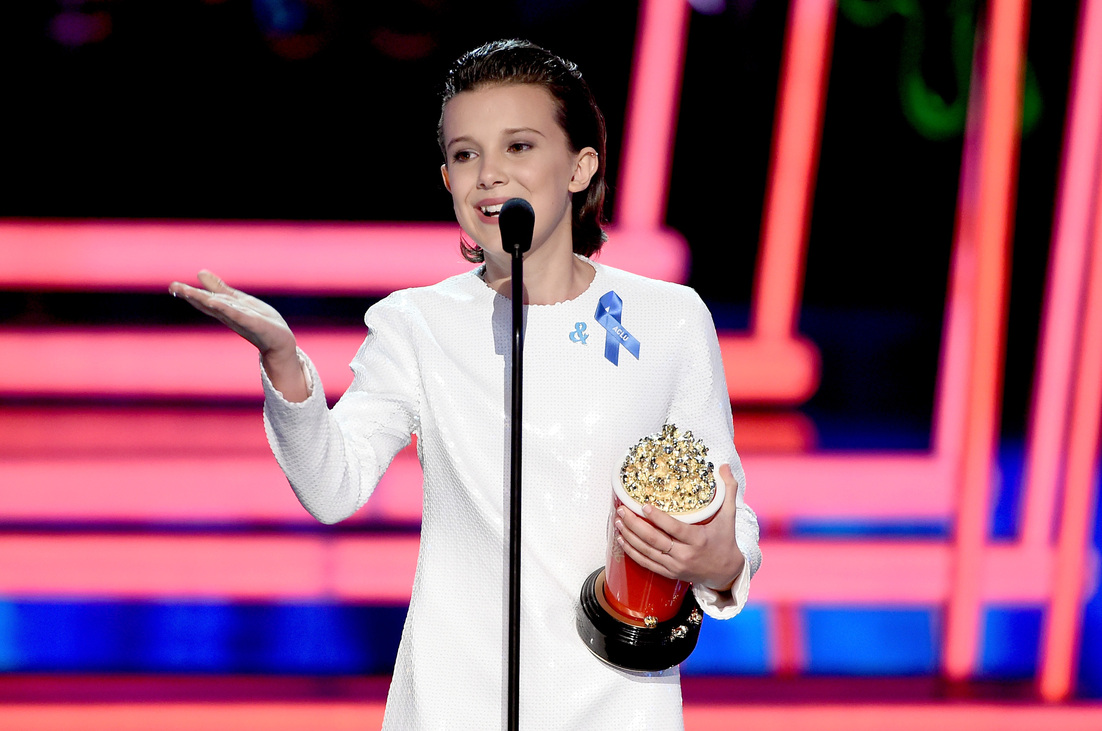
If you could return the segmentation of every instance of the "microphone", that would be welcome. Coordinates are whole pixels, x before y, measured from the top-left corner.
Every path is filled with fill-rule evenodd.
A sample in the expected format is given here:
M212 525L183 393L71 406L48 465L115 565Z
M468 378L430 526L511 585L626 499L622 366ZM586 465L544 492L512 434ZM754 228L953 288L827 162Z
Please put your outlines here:
M518 256L531 248L534 223L534 211L531 205L525 200L521 198L512 198L504 203L498 218L502 244L505 252Z

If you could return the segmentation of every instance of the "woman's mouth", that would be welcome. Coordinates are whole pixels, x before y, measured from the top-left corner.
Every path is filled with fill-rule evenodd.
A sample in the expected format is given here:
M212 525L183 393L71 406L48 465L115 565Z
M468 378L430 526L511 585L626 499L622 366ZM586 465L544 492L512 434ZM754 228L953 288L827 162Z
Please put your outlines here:
M496 217L500 214L503 204L499 204L484 206L478 206L483 215L490 217Z

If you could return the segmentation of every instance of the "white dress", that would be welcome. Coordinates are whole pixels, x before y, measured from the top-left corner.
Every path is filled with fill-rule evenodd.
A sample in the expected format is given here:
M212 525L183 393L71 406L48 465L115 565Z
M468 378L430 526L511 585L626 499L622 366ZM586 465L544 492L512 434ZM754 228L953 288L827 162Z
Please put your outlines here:
M511 302L492 291L473 270L429 287L398 291L367 310L368 335L352 363L353 384L330 411L315 369L303 355L312 395L300 405L286 402L265 377L265 423L274 453L303 505L322 522L333 523L351 515L365 503L392 458L415 434L424 476L423 514L417 571L386 708L385 729L491 729L505 726L507 673L507 525L510 472ZM746 601L749 579L760 563L757 520L743 500L745 477L733 443L731 411L714 328L708 310L692 289L627 273L594 263L595 277L588 290L570 302L526 307L524 356L520 723L523 729L636 729L648 731L683 728L678 668L648 675L629 674L604 664L590 653L575 630L575 607L584 578L604 564L613 479L629 446L668 423L690 430L707 444L715 466L730 463L737 483L737 539L748 566L726 601L704 587L693 587L707 614L723 618L735 615Z

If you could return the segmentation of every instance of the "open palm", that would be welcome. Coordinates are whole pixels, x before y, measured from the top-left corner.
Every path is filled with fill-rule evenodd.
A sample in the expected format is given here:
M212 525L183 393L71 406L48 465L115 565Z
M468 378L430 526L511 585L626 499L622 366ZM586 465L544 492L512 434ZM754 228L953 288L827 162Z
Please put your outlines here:
M202 289L179 282L173 282L169 289L174 296L182 297L198 310L220 321L254 345L263 356L274 351L294 351L296 342L294 335L284 319L275 308L255 297L231 287L210 271L204 270L199 272L198 277Z

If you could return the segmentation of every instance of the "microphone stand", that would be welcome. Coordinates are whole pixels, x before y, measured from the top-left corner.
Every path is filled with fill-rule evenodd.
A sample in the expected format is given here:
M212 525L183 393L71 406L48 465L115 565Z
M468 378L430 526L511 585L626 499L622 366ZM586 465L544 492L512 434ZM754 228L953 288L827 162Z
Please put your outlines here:
M509 690L508 727L511 731L518 729L519 706L520 608L521 549L521 441L522 424L523 278L522 253L515 247L513 251L511 281L513 333L512 356L512 380L510 530L508 681Z
M503 248L512 254L511 269L511 289L513 329L512 360L510 513L509 574L508 685L507 722L509 731L517 731L519 722L520 619L521 615L521 503L522 365L523 341L523 253L530 248L534 215L531 206L522 199L511 199L503 205L499 220Z

